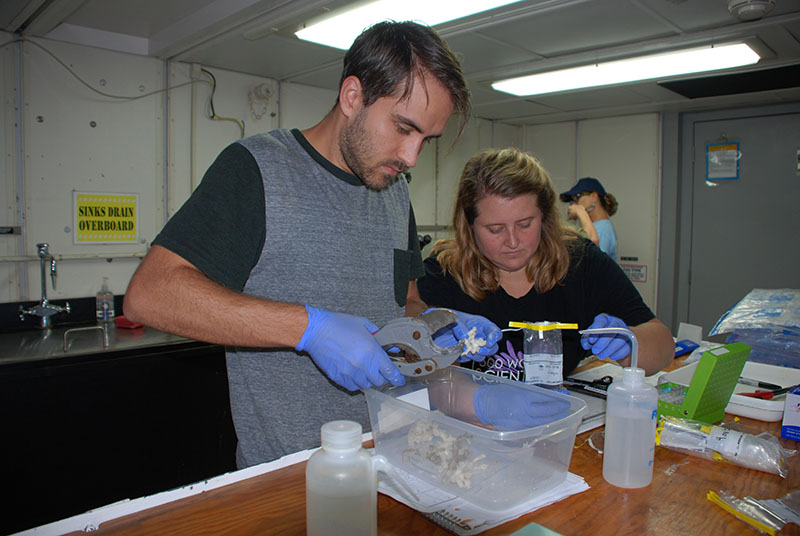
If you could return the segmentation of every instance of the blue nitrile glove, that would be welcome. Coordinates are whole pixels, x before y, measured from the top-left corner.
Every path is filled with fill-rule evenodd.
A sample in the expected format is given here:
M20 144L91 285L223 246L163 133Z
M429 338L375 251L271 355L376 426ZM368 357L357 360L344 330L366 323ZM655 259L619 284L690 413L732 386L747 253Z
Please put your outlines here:
M591 349L592 353L600 359L608 359L613 361L617 361L623 359L632 353L632 344L629 338L621 334L605 333L588 333L581 336L581 346L586 350ZM623 320L605 313L601 313L596 316L593 322L588 329L611 327L616 327L629 329Z
M306 351L329 378L346 389L354 391L384 384L388 380L394 385L404 385L405 379L372 334L378 330L377 326L365 318L325 310L306 305L308 316L308 326L296 347L297 351Z
M485 346L479 348L478 353L468 353L458 358L458 362L477 361L482 361L488 356L495 355L498 351L497 343L502 337L502 331L493 323L484 317L450 309L458 317L458 322L451 327L445 328L434 334L434 341L437 345L445 347L457 345L459 341L467 338L470 330L474 327L476 328L475 338L483 338L486 342Z
M558 420L567 416L570 406L568 401L546 393L537 392L523 387L504 384L489 384L478 387L473 396L473 402L476 415L482 424L505 430L515 430L542 425Z

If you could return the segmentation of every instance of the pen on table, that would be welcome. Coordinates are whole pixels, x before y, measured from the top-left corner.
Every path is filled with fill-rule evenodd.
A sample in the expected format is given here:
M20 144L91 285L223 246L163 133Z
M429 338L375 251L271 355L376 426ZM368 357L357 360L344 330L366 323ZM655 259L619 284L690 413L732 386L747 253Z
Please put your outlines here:
M782 386L770 383L743 377L739 377L738 383L764 389L776 390L782 388Z

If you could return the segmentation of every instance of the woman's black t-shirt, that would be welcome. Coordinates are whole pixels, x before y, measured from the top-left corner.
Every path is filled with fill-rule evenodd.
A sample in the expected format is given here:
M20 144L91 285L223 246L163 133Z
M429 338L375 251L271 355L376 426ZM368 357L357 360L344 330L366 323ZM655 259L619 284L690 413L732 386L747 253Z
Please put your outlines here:
M570 266L566 277L550 291L540 294L534 289L521 298L510 297L501 286L496 292L490 293L481 301L477 301L462 291L452 276L443 273L441 267L434 257L424 260L425 276L417 282L420 295L424 302L431 307L445 307L486 317L502 329L507 329L510 321L527 322L549 321L578 324L580 330L588 328L599 313L606 313L622 319L628 326L635 326L653 319L654 315L619 265L588 240L581 238L578 242L570 245ZM498 344L498 353L482 362L469 362L462 365L488 373L524 381L523 350L523 331L504 331L504 337ZM562 330L563 356L563 372L565 376L575 369L579 362L590 354L581 347L577 330Z

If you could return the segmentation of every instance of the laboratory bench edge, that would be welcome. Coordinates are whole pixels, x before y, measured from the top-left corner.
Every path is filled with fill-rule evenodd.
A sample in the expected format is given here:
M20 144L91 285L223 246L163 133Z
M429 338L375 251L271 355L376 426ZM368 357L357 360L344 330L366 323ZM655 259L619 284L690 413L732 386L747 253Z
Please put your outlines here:
M0 477L7 491L0 520L0 534L9 534L62 519L125 499L132 499L179 487L235 470L236 439L230 412L224 347L173 336L145 327L130 331L110 325L110 345L104 349L97 331L78 332L79 350L59 351L66 328L94 326L94 297L69 301L72 308L71 322L55 322L51 331L19 326L18 304L0 303L0 428L3 438L0 442ZM30 340L51 336L49 355L14 355L14 348L41 348ZM116 296L116 310L121 312L122 296ZM80 351L81 345L91 345L92 351Z

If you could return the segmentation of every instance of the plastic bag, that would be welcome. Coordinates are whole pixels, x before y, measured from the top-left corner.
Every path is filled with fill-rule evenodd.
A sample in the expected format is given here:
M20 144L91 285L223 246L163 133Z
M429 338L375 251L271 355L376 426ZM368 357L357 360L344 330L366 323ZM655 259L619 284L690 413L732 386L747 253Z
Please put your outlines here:
M761 502L750 497L746 497L743 499L738 498L725 491L721 490L720 492L716 493L712 491L708 492L707 499L743 521L747 523L762 532L775 536L776 532L780 531L787 522L777 516L768 508L761 504Z
M785 459L795 454L795 450L786 449L781 446L777 437L765 432L754 435L715 425L711 425L697 421L667 416L661 416L656 433L656 445L710 460L728 462L735 465L779 475L784 478L788 475L788 465Z
M721 316L709 332L709 336L728 333L728 343L741 342L751 347L750 361L780 366L800 368L800 289L754 289Z
M778 499L768 499L756 500L749 496L742 499L736 497L726 491L721 490L717 493L710 491L707 495L708 499L733 515L749 524L760 531L774 536L779 531L788 523L800 524L800 490L790 492Z
M779 329L786 328L800 330L800 289L753 289L737 303L723 314L709 332L709 335L714 335L731 332L737 329L752 329L756 328Z

